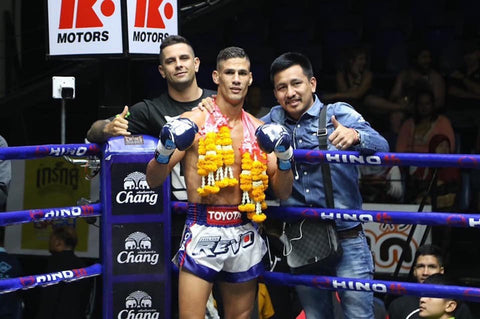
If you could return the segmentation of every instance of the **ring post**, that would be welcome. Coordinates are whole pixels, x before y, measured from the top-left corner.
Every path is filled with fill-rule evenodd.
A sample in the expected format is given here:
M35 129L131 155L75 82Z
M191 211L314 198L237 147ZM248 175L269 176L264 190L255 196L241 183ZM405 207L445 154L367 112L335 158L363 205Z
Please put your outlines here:
M138 135L112 138L104 146L102 161L101 190L101 199L103 207L101 241L101 250L103 269L103 318L171 318L171 305L170 252L171 248L170 235L171 224L170 203L170 184L168 179L161 189L150 189L146 181L146 168L148 161L152 158L157 142L154 137Z

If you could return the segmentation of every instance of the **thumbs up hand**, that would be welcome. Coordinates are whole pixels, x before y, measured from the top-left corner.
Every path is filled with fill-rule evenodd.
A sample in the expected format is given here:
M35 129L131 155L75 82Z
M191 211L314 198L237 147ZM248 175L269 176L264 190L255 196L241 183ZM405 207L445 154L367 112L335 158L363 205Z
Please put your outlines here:
M334 115L331 117L331 121L335 129L334 129L333 133L329 136L329 140L337 149L341 150L345 150L354 145L358 144L360 141L360 137L359 132L352 128L348 128L344 126L338 121Z
M127 131L128 127L128 121L126 118L130 115L129 111L128 106L125 106L122 112L122 113L116 115L116 117L104 127L104 133L111 137L113 136L117 136L121 135L125 136L127 135L131 135L131 133Z

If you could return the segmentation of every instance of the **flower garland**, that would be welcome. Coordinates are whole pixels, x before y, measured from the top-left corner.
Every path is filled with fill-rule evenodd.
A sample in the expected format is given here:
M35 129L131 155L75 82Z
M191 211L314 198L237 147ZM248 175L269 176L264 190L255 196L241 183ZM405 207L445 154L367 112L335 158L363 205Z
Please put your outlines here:
M200 196L206 196L217 193L223 188L238 185L238 180L233 176L234 152L228 120L215 105L215 111L207 116L207 120L205 126L202 130L199 142L197 169L198 174L202 177L201 185L197 190ZM237 208L242 212L246 212L249 219L258 223L263 222L267 216L261 211L267 208L264 191L268 188L268 177L266 173L267 163L266 154L259 149L254 133L255 129L253 124L247 114L243 110L242 115L242 123L244 130L244 138L241 150L241 164L240 187L243 192L241 204Z
M266 173L266 154L258 150L255 155L255 159L252 159L250 152L244 151L242 154L242 171L240 175L240 187L243 192L242 197L242 202L239 206L239 211L246 212L249 219L258 223L262 222L266 219L266 215L261 211L266 209L267 205L265 201L265 195L264 191L268 188L268 177Z

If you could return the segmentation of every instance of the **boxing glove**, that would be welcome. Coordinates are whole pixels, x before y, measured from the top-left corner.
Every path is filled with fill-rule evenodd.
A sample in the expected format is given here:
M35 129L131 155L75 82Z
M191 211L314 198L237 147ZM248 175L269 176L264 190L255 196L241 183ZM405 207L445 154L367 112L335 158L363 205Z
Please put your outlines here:
M179 118L165 124L161 130L159 140L156 148L155 157L158 163L164 164L168 163L175 149L184 150L191 146L194 141L196 133L198 132L198 128L196 124L189 119L185 118Z
M273 124L264 124L258 127L255 133L259 147L266 153L271 153L272 151L276 154L278 161L278 165L280 170L289 170L291 167L291 160L293 156L293 149L291 145L291 139L290 135L286 129L281 125L271 123Z

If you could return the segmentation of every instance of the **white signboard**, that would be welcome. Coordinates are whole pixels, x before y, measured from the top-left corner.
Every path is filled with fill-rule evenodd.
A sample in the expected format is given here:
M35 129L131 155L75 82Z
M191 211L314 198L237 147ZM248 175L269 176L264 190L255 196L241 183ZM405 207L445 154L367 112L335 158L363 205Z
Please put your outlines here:
M375 266L376 273L393 273L396 267L403 250L403 245L412 227L410 224L385 224L372 222L364 224L365 233L370 243L374 258ZM411 241L409 247L406 257L400 269L400 274L408 274L413 264L413 259L421 240L427 226L423 225L417 225ZM414 215L419 205L395 204L390 204L364 203L362 207L364 210L393 211L412 212ZM431 211L431 205L425 205L423 212L427 212ZM431 243L431 234L428 235L425 245Z
M174 35L178 34L178 9L176 0L127 0L127 17L129 53L142 54L158 54L160 45L163 40L170 35Z
M48 0L49 53L51 56L60 55L112 54L123 54L121 0Z

